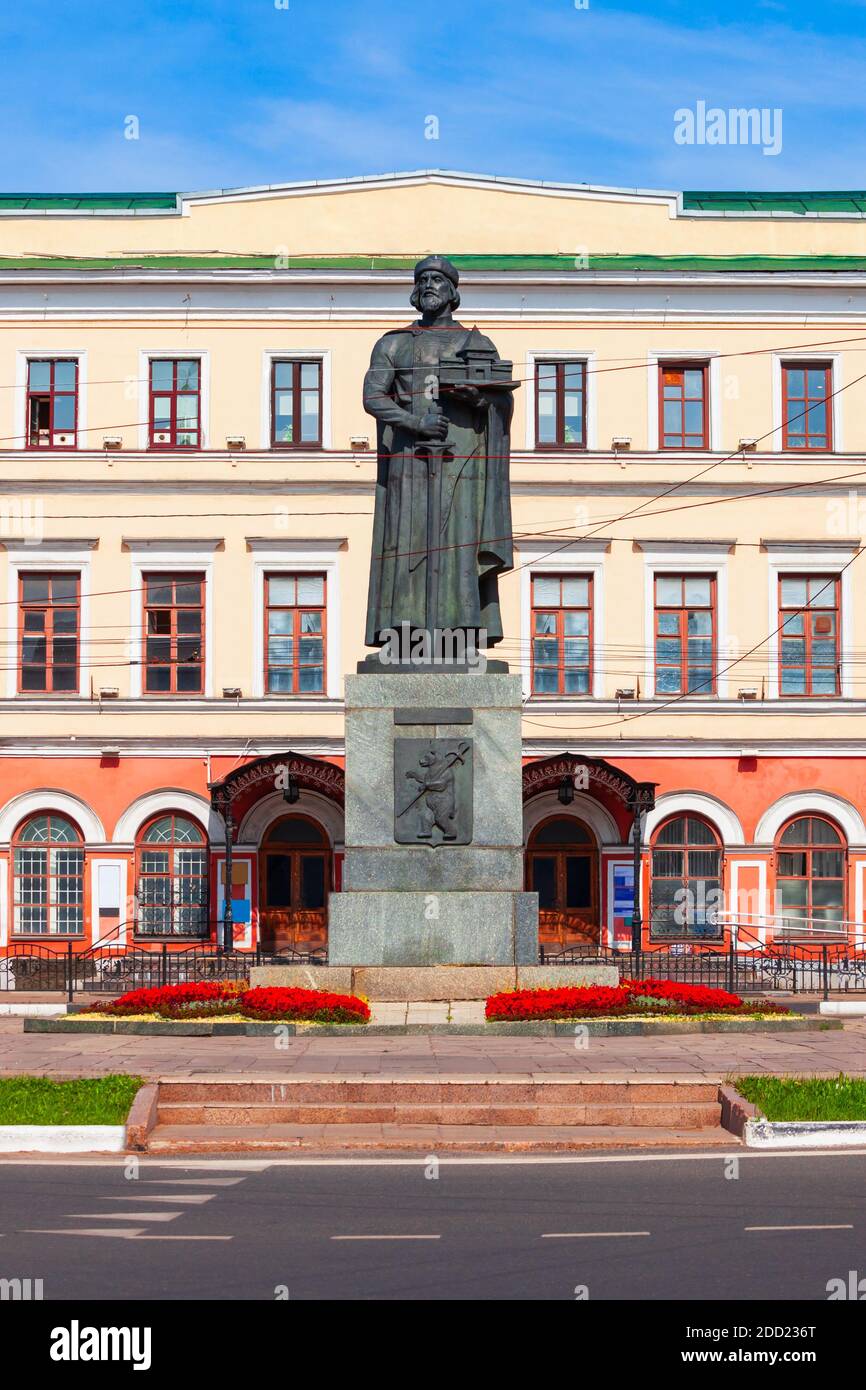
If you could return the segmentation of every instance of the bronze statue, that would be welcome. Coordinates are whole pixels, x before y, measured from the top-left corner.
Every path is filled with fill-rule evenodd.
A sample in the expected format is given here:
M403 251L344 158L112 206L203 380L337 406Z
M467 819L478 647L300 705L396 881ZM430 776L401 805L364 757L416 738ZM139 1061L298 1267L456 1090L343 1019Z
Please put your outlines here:
M419 321L387 333L376 343L364 384L364 407L378 422L378 469L366 635L367 646L380 647L399 629L436 634L445 630L462 631L469 646L493 646L503 639L497 577L514 566L509 485L509 433L516 382L511 380L511 363L501 360L491 340L452 318L460 301L457 270L447 258L431 255L415 265L412 304L421 312Z

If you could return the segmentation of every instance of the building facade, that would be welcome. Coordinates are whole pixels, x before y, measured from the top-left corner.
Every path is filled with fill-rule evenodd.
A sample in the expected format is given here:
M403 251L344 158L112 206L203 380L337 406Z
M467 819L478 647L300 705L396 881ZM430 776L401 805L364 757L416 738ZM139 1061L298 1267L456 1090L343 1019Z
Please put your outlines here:
M374 422L361 409L361 382L375 339L410 318L411 265L429 251L448 253L461 270L461 321L489 335L520 378L511 443L515 568L499 584L506 638L496 651L524 676L526 886L539 892L544 947L630 944L635 788L654 788L639 828L643 941L693 946L793 939L864 942L866 859L866 584L860 558L866 462L866 195L680 194L545 184L428 172L369 179L180 195L0 197L0 569L5 570L4 690L0 691L0 951L63 942L178 949L219 938L228 853L234 940L239 949L326 950L328 893L341 886L344 677L362 657L376 459Z

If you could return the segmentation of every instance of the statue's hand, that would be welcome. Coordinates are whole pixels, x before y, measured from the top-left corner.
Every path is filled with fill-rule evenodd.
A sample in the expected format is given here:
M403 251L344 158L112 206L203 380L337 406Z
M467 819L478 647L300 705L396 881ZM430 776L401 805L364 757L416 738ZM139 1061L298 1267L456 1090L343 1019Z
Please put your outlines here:
M440 410L431 408L422 417L415 417L416 423L415 432L419 438L437 441L444 441L447 437L449 425L447 418Z
M448 387L450 395L475 407L487 407L489 403L476 386L470 383L463 383Z

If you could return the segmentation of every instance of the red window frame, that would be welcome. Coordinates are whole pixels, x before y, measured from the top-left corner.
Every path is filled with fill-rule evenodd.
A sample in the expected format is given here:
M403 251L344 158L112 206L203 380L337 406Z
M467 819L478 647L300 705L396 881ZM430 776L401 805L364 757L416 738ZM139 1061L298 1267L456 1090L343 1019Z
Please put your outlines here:
M32 938L39 940L60 937L83 938L89 919L88 875L86 871L86 847L79 826L67 816L52 811L37 811L30 815L18 826L12 840L12 867L10 888L12 903L11 921L13 939ZM18 922L23 914L20 909L44 909L47 928L45 932L19 928ZM59 873L55 855L65 850L78 855L78 863L74 873ZM77 915L79 924L75 930L51 930L63 908ZM25 839L22 832L43 816L47 822L48 836L39 840ZM74 832L75 839L54 840L51 833L51 822L56 819L61 821ZM45 854L44 865L37 870L29 866L23 873L19 855L36 855ZM70 893L68 885L73 882L77 888ZM58 888L61 883L67 885L65 893ZM29 892L22 888L23 884L31 885ZM34 884L45 885L33 889Z
M652 838L650 853L650 940L722 940L724 928L719 913L720 896L710 905L707 901L708 893L721 894L724 881L724 847L716 827L703 817L686 812L670 816L658 826ZM685 904L660 902L662 883L675 883L686 896ZM715 872L704 872L700 864L700 856L716 854ZM686 906L686 922L677 922L674 915ZM671 916L672 930L665 930L668 907L672 907Z
M776 920L781 919L784 931L796 930L796 923L802 920L807 924L804 930L813 930L816 922L839 923L839 931L846 932L848 892L848 843L839 826L827 817L806 811L791 817L781 828L775 841L775 860L777 907ZM816 884L837 883L841 884L841 901L838 918L829 916L833 906L819 903L817 917L815 913L814 890ZM780 883L806 883L804 910L801 914L793 904L782 905ZM841 861L841 873L815 873L815 854L839 854ZM782 873L783 855L793 860L798 856L803 856L805 873ZM804 821L808 823L805 836L785 843L785 834ZM824 841L815 838L815 822L828 826L836 838Z
M658 443L661 450L688 450L707 449L709 445L709 363L687 360L658 362ZM696 431L686 430L686 402L700 399L702 407L702 430L699 437ZM685 397L685 372L699 372L701 376L701 397ZM665 401L669 404L678 403L680 407L680 429L665 429ZM681 381L666 381L666 377L674 378L679 376ZM698 437L701 442L693 442ZM667 442L674 439L678 442Z
M778 598L778 642L779 698L807 698L825 699L837 697L841 692L841 578L838 573L816 574L786 574L779 575ZM834 660L813 661L814 642L830 640L817 630L820 619L832 615L833 620ZM806 584L806 603L783 603L783 585L790 581ZM814 690L814 670L828 670L832 663L835 676L833 691ZM804 671L803 691L784 690L784 671ZM786 648L799 641L803 642L803 661L786 661ZM802 626L802 632L785 631L787 625ZM811 606L812 596L825 601L819 606ZM825 603L828 596L833 598L832 604ZM798 615L802 615L802 622L798 622Z
M557 574L537 573L530 576L531 590L531 649L532 693L541 697L584 698L591 696L593 688L594 634L593 573L565 573ZM569 580L579 580L587 583L587 603L581 604L563 603L563 583ZM566 665L565 640L587 641L587 662ZM559 604L536 602L536 581L559 582ZM586 691L566 691L566 670L586 671ZM566 631L568 614L586 614L586 633ZM538 660L539 643L554 641L556 645L556 663ZM539 690L539 672L556 670L556 690ZM555 631L542 631L542 626L549 626L550 615L555 615Z
M29 449L50 449L70 451L77 449L79 408L79 362L77 358L44 358L35 357L27 359L27 391L25 429L25 446ZM67 399L71 397L73 402L73 423L71 429L59 429L55 427L56 405L59 398ZM43 430L33 430L32 417L35 404L48 401L48 425L43 429L48 438L40 439ZM74 375L74 385L70 388L56 386L57 365L72 366ZM32 385L32 369L37 366L49 366L49 383L47 388Z
M199 940L208 936L210 862L207 835L194 817L172 811L162 811L151 817L140 827L136 840L135 855L136 911L134 931L140 939ZM171 927L170 931L152 931L143 925L143 912L152 907L155 916L164 905ZM188 932L177 929L174 924L182 915L183 909L201 908L199 931ZM200 855L202 863L201 872L183 873L178 870L178 852L184 850ZM171 839L147 841L146 835L159 821L171 820ZM176 837L178 819L190 823L199 834L200 840L196 842ZM162 904L158 891L151 897L145 886L151 882L168 883L168 899ZM149 853L167 855L167 864L164 868L145 867L145 856ZM179 888L182 883L199 885L201 891L197 902L186 896Z
M693 694L700 696L715 694L717 685L717 576L713 573L670 573L656 572L653 577L654 592L653 651L656 696ZM702 683L689 690L689 668L698 664L703 668L707 664L704 658L692 662L689 658L689 640L706 640L707 634L698 632L689 633L688 616L690 612L709 612L711 616L710 626L711 654L711 683ZM687 601L685 587L688 581L710 581L710 604L699 604ZM675 603L659 600L659 581L680 581L680 601ZM659 659L659 640L679 640L680 656L678 662ZM665 688L660 679L660 672L667 669L679 669L679 689ZM661 622L662 615L678 615L678 631L674 633L663 630L668 624Z
M266 573L265 578L263 652L264 672L264 688L266 695L282 696L319 697L325 694L327 687L327 574L282 571ZM322 603L296 603L271 602L271 581L315 579L322 580ZM270 657L270 638L279 636L292 637L292 662L271 662ZM321 638L322 652L321 662L316 661L300 662L301 637ZM305 691L300 689L300 671L305 668L317 668L320 664L322 669L321 689ZM271 612L293 613L292 633L271 633ZM271 689L271 670L291 671L291 689ZM320 613L320 633L301 633L302 616L306 613Z
M813 452L829 452L833 450L832 364L820 361L811 362L793 360L781 363L782 381L782 448L800 453ZM822 372L824 379L824 393L812 396L809 391L809 372ZM811 410L822 403L824 407L825 431L812 430ZM790 388L789 373L803 371L803 395L792 395ZM802 442L798 444L792 442L792 438L799 438ZM792 431L790 424L796 426Z
M587 446L587 364L586 359L558 359L551 358L535 361L535 445L536 449L554 449L585 450ZM566 388L565 383L566 368L580 368L580 383L579 392L581 399L580 440L566 440L565 405ZM542 441L540 437L540 400L543 395L555 395L555 440ZM543 386L543 368L554 368L555 382L553 391Z
M31 696L46 695L73 696L79 694L80 674L80 573L29 571L20 571L19 575L18 596L17 687L18 695ZM44 641L44 661L25 660L25 644L29 641ZM45 581L48 589L47 599L25 598L26 585L33 581ZM74 581L75 591L72 597L54 597L54 585L57 580ZM45 682L42 687L26 684L25 671L45 671ZM55 689L55 671L73 671L72 684ZM56 660L63 643L74 643L74 661ZM74 621L69 627L57 626L57 612L74 613ZM42 617L42 628L28 628L27 623L35 614Z
M311 357L306 359L286 358L273 358L271 364L271 447L275 449L314 449L322 447L323 395L323 364L321 358ZM317 416L317 431L315 440L304 440L300 438L302 417L302 393L316 390L318 407ZM288 390L292 391L292 420L293 438L289 440L277 439L277 392ZM315 367L317 371L317 384L315 388L301 387L303 367ZM277 385L277 369L281 367L291 367L292 387Z
M143 574L143 687L142 694L149 696L194 696L203 694L204 686L206 643L206 577L204 573L151 572ZM197 610L200 615L200 629L198 633L180 630L181 614ZM195 584L200 586L198 602L177 599L178 586ZM149 676L152 671L168 669L168 687L162 689L149 685ZM196 687L184 685L179 689L179 678L182 671L198 670L198 682ZM171 585L171 602L149 599L151 589ZM168 645L168 658L151 656L157 642ZM185 654L194 649L197 653L194 660L185 658ZM168 615L167 627L163 616L155 622L155 614Z
M202 444L201 423L201 389L202 361L198 356L173 358L151 357L148 364L149 418L149 448L154 449L200 449ZM186 423L178 427L178 400L187 397L194 398L196 403L195 426ZM172 367L172 384L170 388L154 388L154 366L163 366L170 363ZM180 389L178 383L181 364L196 364L196 387ZM156 398L170 400L168 429L156 429ZM195 433L195 442L179 442L178 435ZM157 439L157 435L168 437Z

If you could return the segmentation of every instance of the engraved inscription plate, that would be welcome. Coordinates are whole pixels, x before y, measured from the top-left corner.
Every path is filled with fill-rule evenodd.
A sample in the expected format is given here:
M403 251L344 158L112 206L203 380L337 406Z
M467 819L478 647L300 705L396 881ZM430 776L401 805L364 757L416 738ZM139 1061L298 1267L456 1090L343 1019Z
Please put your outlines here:
M473 826L473 739L424 739L396 738L394 744L395 796L394 839L399 844L462 845L471 843Z

